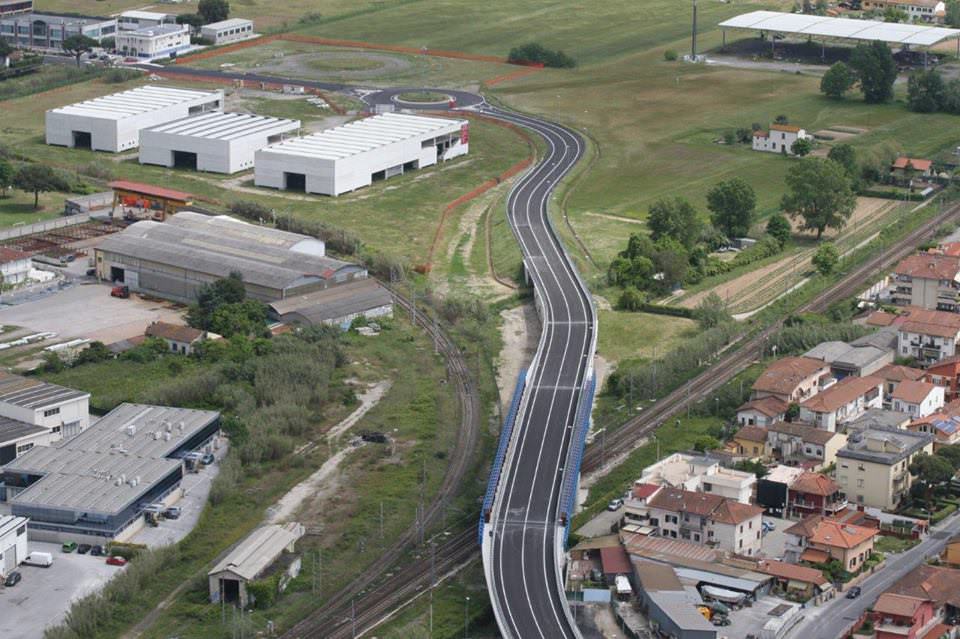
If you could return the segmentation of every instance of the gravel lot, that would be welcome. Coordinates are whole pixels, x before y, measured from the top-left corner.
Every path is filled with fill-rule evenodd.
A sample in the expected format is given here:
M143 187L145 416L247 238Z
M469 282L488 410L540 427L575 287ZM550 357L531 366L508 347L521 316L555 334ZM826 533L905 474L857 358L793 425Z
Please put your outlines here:
M22 566L18 569L24 577L13 589L0 586L0 637L7 639L41 639L45 627L60 622L72 601L98 589L120 568L107 565L104 557L62 553L58 544L40 542L30 542L29 551L50 552L54 557L54 564L49 568Z

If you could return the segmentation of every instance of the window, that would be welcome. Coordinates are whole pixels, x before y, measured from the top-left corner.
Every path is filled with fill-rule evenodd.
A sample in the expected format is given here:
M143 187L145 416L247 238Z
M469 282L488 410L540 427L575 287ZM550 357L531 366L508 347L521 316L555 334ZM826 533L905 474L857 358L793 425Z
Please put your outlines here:
M707 537L709 538L713 538L714 534L715 533L711 530L710 529L707 533Z
M44 410L43 414L45 418L46 417L56 415L60 413L60 407L55 407L57 408L48 409Z
M22 536L26 534L26 525L18 527L18 528L16 532L16 536Z
M703 491L706 492L711 492L712 490L712 484L704 481L703 486Z
M857 486L858 488L862 488L864 485L864 479L860 478L858 479L857 480Z
M743 546L743 539L740 539L738 544L738 548L742 548Z
M694 533L693 538L695 542L699 542L701 541L701 537L699 533Z

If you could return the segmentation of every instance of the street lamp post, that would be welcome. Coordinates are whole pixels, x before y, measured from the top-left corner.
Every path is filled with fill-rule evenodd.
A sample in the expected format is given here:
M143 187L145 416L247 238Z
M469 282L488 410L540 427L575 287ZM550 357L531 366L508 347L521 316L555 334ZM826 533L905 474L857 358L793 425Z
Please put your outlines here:
M468 635L469 610L470 596L465 597L464 622L464 639L467 639Z

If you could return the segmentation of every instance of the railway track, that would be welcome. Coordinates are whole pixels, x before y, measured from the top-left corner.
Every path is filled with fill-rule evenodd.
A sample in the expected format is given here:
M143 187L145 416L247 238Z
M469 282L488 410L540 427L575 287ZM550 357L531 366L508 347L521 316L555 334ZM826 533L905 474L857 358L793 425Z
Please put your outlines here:
M398 572L405 581L397 582L395 577L385 582L375 583L404 557L406 551L416 547L422 530L428 530L439 522L444 510L458 489L472 461L479 435L481 410L478 389L462 353L449 336L421 311L414 312L412 303L396 290L387 285L394 295L397 307L414 316L417 325L433 339L447 363L449 382L455 387L459 402L460 424L457 441L450 456L446 474L434 499L424 509L421 519L395 540L392 546L363 571L359 577L329 598L312 614L294 626L282 636L287 639L314 639L318 637L353 636L349 634L330 634L335 628L339 632L352 632L353 627L364 628L361 623L378 618L387 605L399 605L411 591L403 583L418 583L416 570L407 567ZM437 560L449 563L449 559L469 555L465 548L470 544L461 544L459 535L438 549ZM344 620L348 620L348 629L343 631ZM393 584L391 589L384 589L387 583ZM472 538L475 545L475 533L471 530Z
M582 466L584 474L603 472L614 466L639 445L640 439L673 416L693 404L706 399L761 356L765 343L783 326L783 319L753 336L749 337L733 350L687 383L678 388L605 437L602 447L595 442L587 448ZM933 235L934 231L945 222L955 218L960 214L960 205L954 205L925 222L895 244L851 270L839 281L796 310L800 313L823 311L833 303L851 296L862 290L869 277L912 253L923 240Z

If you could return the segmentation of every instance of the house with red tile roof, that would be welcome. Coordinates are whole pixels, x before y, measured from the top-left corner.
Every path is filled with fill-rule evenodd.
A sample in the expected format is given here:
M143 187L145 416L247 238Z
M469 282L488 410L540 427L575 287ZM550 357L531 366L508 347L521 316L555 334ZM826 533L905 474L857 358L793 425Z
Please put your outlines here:
M736 455L753 460L761 459L767 455L766 445L768 434L767 429L761 426L749 425L744 425L733 436L732 442Z
M784 530L787 537L785 549L785 560L792 562L802 561L812 563L823 563L833 559L839 561L847 572L858 572L873 551L874 538L879 534L879 530L844 523L818 515L812 515Z
M919 253L903 259L895 268L893 279L894 289L891 296L893 303L906 306L912 306L925 309L956 312L960 303L960 257L929 253Z
M894 411L905 413L915 418L922 418L933 414L941 409L944 405L944 389L932 383L919 380L903 380L896 388L891 395L892 407Z
M932 364L926 368L924 379L943 388L945 395L945 401L950 402L960 398L960 356L954 355L955 356L945 358L936 363Z
M846 377L837 383L800 404L800 421L812 424L821 429L833 432L838 430L841 425L856 419L872 408L881 408L883 380L876 377L868 376L866 377Z
M932 176L933 171L933 165L931 160L918 158L912 158L904 156L899 156L891 165L891 175L895 178L904 181Z
M205 331L188 326L159 321L154 321L145 329L145 336L161 339L167 344L167 348L173 353L188 355L192 354L197 344L208 337Z
M3 278L3 284L7 286L15 286L23 283L28 279L32 265L31 256L27 253L21 251L10 247L0 247L0 272Z
M761 374L752 386L751 399L755 400L773 396L787 403L798 403L814 396L832 381L829 364L821 360L805 357L784 357L770 364Z
M884 380L883 397L883 408L888 409L892 409L892 400L891 396L900 382L907 380L923 380L925 376L925 371L921 369L895 364L889 364L872 373L872 376L878 377Z
M819 569L781 561L764 559L757 562L755 570L774 577L776 587L779 591L796 595L802 599L806 599L831 589L832 585Z
M752 142L752 149L758 151L794 155L793 146L799 139L806 139L810 137L803 128L786 124L772 124L768 130L759 130L754 132Z
M787 508L788 517L794 519L802 519L810 515L816 515L833 516L847 507L847 501L843 496L839 485L829 477L820 473L804 472L789 485Z
M768 396L758 399L753 399L738 407L736 415L736 422L742 426L756 426L765 427L777 421L785 419L789 404L781 398L773 396Z
M927 633L942 622L942 618L935 616L933 603L928 599L902 595L887 592L881 594L874 605L872 615L874 623L876 639L924 639Z
M920 565L896 581L882 594L874 608L879 614L874 616L878 639L913 637L920 639L939 639L952 629L944 620L956 618L960 612L960 570L924 564ZM928 614L923 605L916 602L925 602L931 607Z
M694 492L665 486L647 501L649 525L657 529L659 536L670 539L680 539L729 551L736 554L753 557L760 553L762 544L762 508L710 493Z
M898 326L898 355L902 357L911 357L926 364L937 362L957 354L957 343L960 338L960 313L923 309L911 309L905 318Z

